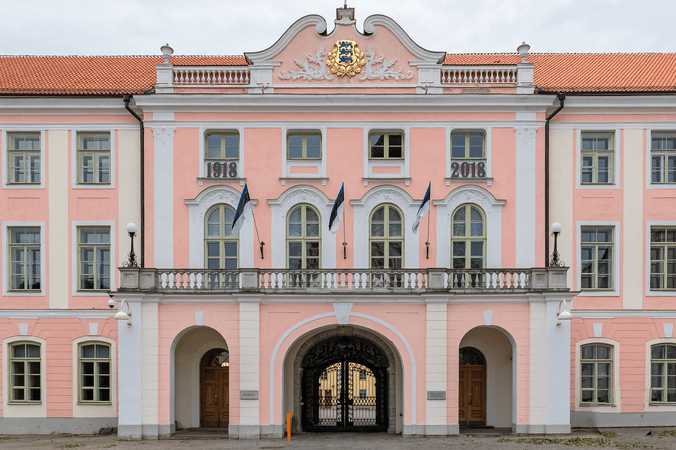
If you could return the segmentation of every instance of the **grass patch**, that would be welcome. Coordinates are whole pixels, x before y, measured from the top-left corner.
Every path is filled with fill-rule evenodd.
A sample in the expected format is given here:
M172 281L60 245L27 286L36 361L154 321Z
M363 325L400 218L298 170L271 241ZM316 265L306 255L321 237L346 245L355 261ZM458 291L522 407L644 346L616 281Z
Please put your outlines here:
M618 436L618 433L610 431L600 431L600 434L606 438L613 438Z
M60 447L63 448L75 448L84 447L85 445L86 444L78 443L69 443L71 444L66 444Z
M659 433L659 437L672 436L676 436L676 430L672 429L667 429L669 430L664 430Z

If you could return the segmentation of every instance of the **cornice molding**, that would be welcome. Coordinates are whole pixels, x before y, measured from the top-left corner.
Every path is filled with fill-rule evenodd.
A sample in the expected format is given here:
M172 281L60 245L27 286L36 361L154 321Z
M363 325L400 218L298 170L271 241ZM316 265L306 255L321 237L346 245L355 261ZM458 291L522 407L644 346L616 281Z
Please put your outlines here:
M308 15L301 18L291 25L273 45L264 50L257 52L245 52L244 55L248 63L251 65L271 63L270 59L280 53L298 33L303 28L314 25L315 27L315 33L319 36L326 36L327 23L324 18L318 15Z
M441 65L445 58L447 52L438 52L430 51L421 47L411 39L409 35L403 30L399 24L389 17L384 15L373 15L366 18L364 22L364 36L369 37L376 34L376 26L383 26L392 32L408 50L412 54L419 59L418 63L431 62Z

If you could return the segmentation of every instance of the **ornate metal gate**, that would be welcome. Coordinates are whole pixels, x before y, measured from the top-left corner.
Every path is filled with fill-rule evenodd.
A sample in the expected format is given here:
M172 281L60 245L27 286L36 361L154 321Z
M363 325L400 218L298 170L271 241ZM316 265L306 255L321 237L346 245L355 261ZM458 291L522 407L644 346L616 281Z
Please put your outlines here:
M302 363L303 370L302 391L302 428L307 431L386 431L388 423L387 410L387 368L389 363L383 352L374 344L364 339L348 336L330 338L315 345L305 356Z

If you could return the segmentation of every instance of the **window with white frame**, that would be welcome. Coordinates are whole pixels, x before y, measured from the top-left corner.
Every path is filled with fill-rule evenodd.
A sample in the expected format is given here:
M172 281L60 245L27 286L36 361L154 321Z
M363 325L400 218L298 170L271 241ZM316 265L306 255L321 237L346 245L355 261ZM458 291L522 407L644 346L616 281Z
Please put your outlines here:
M289 213L287 219L287 260L289 269L320 269L321 227L320 215L315 208L307 204L302 204L293 208Z
M614 134L611 132L583 132L581 142L581 173L580 180L581 184L614 184Z
M238 267L238 237L231 236L233 220L235 215L235 210L228 205L220 204L209 209L205 218L205 265L206 269L219 270L215 272L208 272L207 277L211 288L222 288L235 287L238 275L234 272ZM225 269L232 272L223 272L219 269Z
M39 291L41 287L41 231L39 227L8 227L9 241L9 290L18 292L33 291Z
M676 404L676 344L666 344L659 344L651 346L651 371L650 404Z
M86 133L82 132L77 134L77 158L78 184L111 184L111 156L110 133Z
M580 258L581 266L580 270L581 274L581 290L614 290L614 266L613 262L614 254L614 228L606 226L583 226L581 229L581 241Z
M85 342L78 345L79 373L79 395L78 399L79 403L83 403L90 404L94 403L111 404L111 352L109 344L101 342Z
M676 227L658 226L651 226L650 231L650 291L671 290L676 290Z
M370 267L373 269L401 269L403 265L404 236L403 232L404 228L403 214L397 207L391 204L384 204L375 208L371 215L370 226Z
M453 131L451 134L451 178L486 178L486 173L485 133L481 131Z
M652 132L651 137L651 184L676 184L676 132Z
M589 344L580 347L580 360L581 376L580 381L581 385L580 400L582 404L591 405L606 405L613 404L613 363L612 359L613 347L608 345L596 344Z
M295 160L318 160L322 158L321 151L322 146L321 139L321 134L318 132L292 132L287 135L287 158Z
M8 134L8 180L9 184L39 184L41 181L41 145L39 132L13 132Z
M41 402L41 349L40 344L32 342L16 342L9 345L9 385L10 393L8 403L14 403L37 404Z
M384 133L372 132L369 135L369 159L404 159L404 134L400 132Z
M206 134L206 151L204 160L205 166L205 173L207 178L234 178L238 177L238 166L240 154L240 137L238 132L211 132Z
M111 252L110 227L90 227L84 226L77 229L78 241L78 291L104 291L110 289L110 258Z

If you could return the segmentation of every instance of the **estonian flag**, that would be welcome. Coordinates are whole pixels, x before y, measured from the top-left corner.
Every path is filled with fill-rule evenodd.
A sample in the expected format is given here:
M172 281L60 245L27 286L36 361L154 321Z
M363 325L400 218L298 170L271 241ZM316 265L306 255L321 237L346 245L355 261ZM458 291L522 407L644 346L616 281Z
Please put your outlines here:
M245 185L241 195L235 216L233 220L231 236L236 238L244 222L246 213L252 210L252 206L250 202L250 198L248 188L246 184Z
M344 208L344 182L341 186L341 188L332 208L329 221L329 231L334 235L337 231L341 222L342 215Z
M430 208L430 194L431 182L430 182L424 198L417 212L415 220L413 224L412 231L415 234L417 234L419 224L422 219L429 210Z

